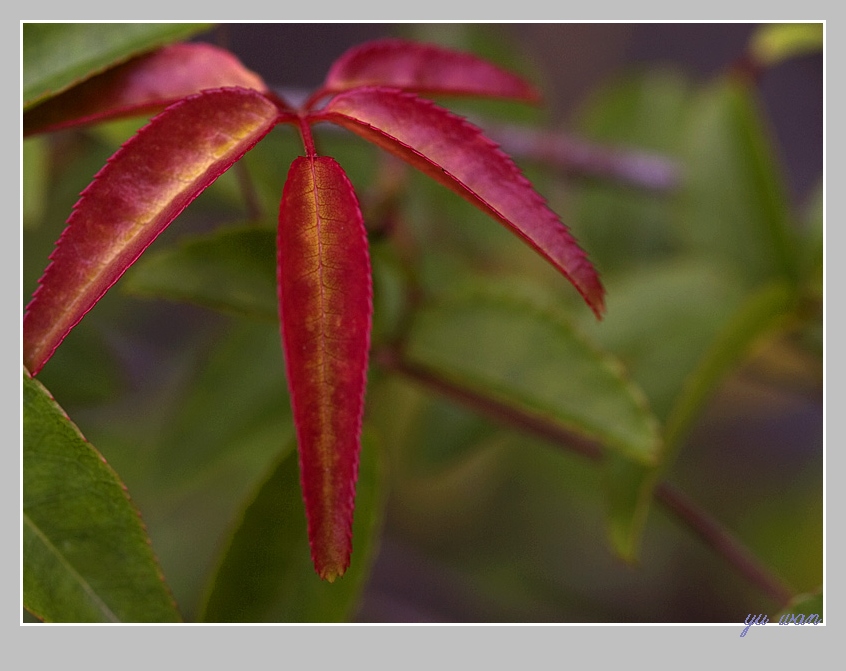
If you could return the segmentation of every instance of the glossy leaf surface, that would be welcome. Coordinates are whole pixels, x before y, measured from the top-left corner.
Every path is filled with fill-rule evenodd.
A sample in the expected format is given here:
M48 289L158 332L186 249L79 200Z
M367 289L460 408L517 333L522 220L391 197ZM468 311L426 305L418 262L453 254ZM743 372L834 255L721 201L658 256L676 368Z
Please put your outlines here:
M174 105L157 117L117 152L81 196L51 257L51 261L24 316L24 363L35 375L70 330L179 213L204 189L237 160L272 128L277 118L277 108L259 93L243 89L222 89L204 92Z
M53 622L173 622L181 619L163 579L144 527L118 476L81 434L40 383L34 381L25 371L23 382L23 605L42 620Z
M329 102L321 116L346 128L396 155L454 191L505 225L535 248L572 282L599 318L604 309L604 291L597 272L568 230L511 160L474 125L438 106L413 95L383 88L363 88L339 94Z
M278 279L281 322L290 390L298 438L303 493L307 509L309 536L315 568L321 577L331 581L343 574L350 562L352 522L372 313L371 275L367 241L360 208L349 180L334 159L323 157L300 157L293 162L283 193L279 219L278 248Z
M387 39L371 42L348 51L334 63L325 80L325 89L336 92L363 86L386 86L423 94L445 94L508 98L533 102L540 99L539 93L521 78L474 55L451 50L438 46L402 40Z
M176 101L206 89L229 87L240 87L263 91L267 89L260 77L243 66L231 53L208 44L200 43L186 44L180 43L137 57L97 75L27 111L24 115L24 136L72 126L126 116L138 115L159 111Z

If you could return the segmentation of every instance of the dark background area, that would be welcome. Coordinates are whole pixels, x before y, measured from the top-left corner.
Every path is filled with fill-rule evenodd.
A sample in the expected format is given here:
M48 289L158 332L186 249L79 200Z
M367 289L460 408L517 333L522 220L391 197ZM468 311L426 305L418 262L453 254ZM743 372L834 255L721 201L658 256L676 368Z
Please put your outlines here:
M751 23L521 23L517 24L490 24L533 60L543 75L542 87L554 121L566 121L588 94L608 78L632 68L670 64L703 81L731 65L743 52L756 25ZM237 53L243 62L275 87L313 90L320 84L332 62L350 47L371 39L407 34L413 24L365 23L346 24L270 23L244 24L233 23L220 26L215 33L207 37ZM821 176L823 160L823 56L818 54L791 60L767 70L759 84L762 99L789 169L791 192L799 203ZM450 36L453 24L427 24L426 34Z

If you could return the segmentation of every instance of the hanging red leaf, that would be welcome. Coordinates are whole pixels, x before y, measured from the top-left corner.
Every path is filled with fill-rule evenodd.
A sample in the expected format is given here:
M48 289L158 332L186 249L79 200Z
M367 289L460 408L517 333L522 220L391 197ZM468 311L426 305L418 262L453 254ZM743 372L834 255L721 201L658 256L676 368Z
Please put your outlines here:
M360 209L353 188L339 164L329 157L300 157L293 162L284 189L280 209L278 239L278 286L283 339L291 398L297 431L301 476L313 563L320 577L331 582L346 571L352 550L352 519L360 449L360 438L372 313L371 273L366 235Z
M232 88L207 91L177 103L155 118L113 156L82 194L71 215L24 317L24 363L33 375L37 373L69 332L176 216L198 195L270 130L277 121L278 111L275 105L256 91Z
M327 92L338 92L362 86L378 86L393 87L422 94L446 94L506 98L534 102L541 99L536 89L519 77L473 55L437 46L395 39L387 39L370 42L347 51L332 66L323 85Z
M160 111L172 103L202 90L229 87L241 87L265 92L267 88L260 76L244 67L236 57L229 52L205 43L179 43L135 58L95 76L31 109L24 114L23 131L25 136L115 118L148 114Z
M318 117L342 126L398 156L443 184L503 223L543 255L569 279L600 319L604 310L604 291L597 272L568 230L509 157L505 154L474 125L429 101L392 89L369 87L340 93L326 105Z

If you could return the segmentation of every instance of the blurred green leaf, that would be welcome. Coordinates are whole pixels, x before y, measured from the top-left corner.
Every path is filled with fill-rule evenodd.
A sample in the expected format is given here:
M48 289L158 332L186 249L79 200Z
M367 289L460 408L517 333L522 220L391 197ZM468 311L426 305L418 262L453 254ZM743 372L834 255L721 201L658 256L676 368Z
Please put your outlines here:
M634 562L638 555L640 541L652 502L653 492L660 473L660 467L645 465L618 454L610 453L604 456L602 469L606 496L606 520L608 535L613 551L620 557L629 562Z
M254 227L224 228L214 233L183 238L174 246L142 257L126 274L122 282L122 288L135 295L190 302L206 307L236 314L272 320L278 319L278 301L276 293L276 238L274 230Z
M645 463L656 463L660 447L658 426L639 390L624 378L618 362L593 347L575 331L562 315L540 308L524 299L501 293L477 291L425 307L415 316L405 354L408 360L466 388L530 414L600 441L609 447Z
M127 373L120 360L120 352L112 333L103 333L104 324L108 324L108 317L120 313L114 309L115 300L111 296L99 305L98 319L82 320L56 351L49 363L39 374L38 378L57 397L61 398L65 407L77 409L102 403L106 403L120 395L127 385Z
M373 327L371 337L372 349L386 342L390 342L399 337L409 318L410 308L408 296L408 270L404 267L395 249L389 244L377 242L370 247L370 255L373 279Z
M750 41L749 49L752 56L757 62L764 66L772 66L794 57L823 51L824 38L824 23L778 23L761 25L755 30Z
M596 180L588 181L581 180L573 184L572 226L576 235L605 275L669 256L678 250L682 243L675 218L671 194L623 188L618 184ZM673 70L657 69L636 73L615 80L597 91L580 111L578 125L580 132L595 142L610 147L676 159L680 154L684 123L692 95L692 85L682 74Z
M200 324L202 328L183 341L182 348L160 363L145 362L143 390L112 404L87 420L88 431L124 479L141 511L172 590L186 619L194 621L201 593L223 539L231 528L244 500L274 462L290 450L294 433L288 397L278 324L247 320L222 319Z
M495 536L510 536L497 509L497 498L502 495L503 482L514 475L514 466L506 445L509 433L488 418L405 377L393 375L370 381L368 391L368 421L376 428L390 463L391 492L390 497L391 535L409 535L434 548L443 549L456 543L476 547L475 542L481 537L498 546ZM517 434L511 439L522 449L526 449L526 434ZM506 506L513 506L513 500L508 498Z
M208 622L344 622L352 616L375 556L376 544L383 514L382 469L377 441L366 430L363 436L360 469L357 487L353 536L354 547L351 566L341 578L330 584L320 579L314 571L309 552L305 513L300 486L298 460L293 452L275 466L270 475L250 500L228 545L215 575L200 618Z
M494 439L498 427L477 413L438 395L432 395L412 381L400 376L391 375L379 378L369 384L368 395L368 416L379 432L390 454L392 479L400 483L394 497L403 497L418 483L432 483L442 476L449 478L452 471L467 470L463 465L472 460L474 453L482 449ZM432 497L424 491L427 486L420 486L420 491L426 498L438 500L430 502L449 507L448 497ZM461 498L467 495L466 489L456 493Z
M775 282L747 295L730 276L700 263L687 262L661 266L610 286L608 316L602 325L585 324L601 343L618 356L634 379L644 390L663 425L663 437L665 444L664 464L656 470L616 455L606 460L604 470L608 496L610 535L613 548L629 562L635 558L640 537L652 499L652 490L660 473L672 460L687 431L724 375L741 362L758 340L778 327L790 314L796 296L785 282Z
M23 23L23 96L24 108L28 108L48 97L56 94L108 67L143 52L193 36L210 28L212 24L98 23Z
M666 422L664 434L667 445L670 449L679 442L720 380L731 370L742 362L751 351L755 344L784 324L791 316L795 302L795 293L786 282L773 282L750 294L720 328L713 341L701 357L695 369L690 372Z
M181 618L164 581L143 525L118 476L84 438L40 383L23 373L23 582L24 606L42 620L54 622L175 622Z
M743 299L744 291L733 277L720 267L692 261L662 264L608 280L608 310L603 322L585 318L580 321L581 328L622 361L627 372L644 391L654 412L662 422L667 419L690 372L695 369L703 353L711 344L722 326Z
M680 198L679 221L685 231L691 251L727 265L749 287L780 277L795 280L797 273L797 248L781 165L762 117L754 89L740 78L725 77L709 85L699 96L693 108L686 134L686 182Z

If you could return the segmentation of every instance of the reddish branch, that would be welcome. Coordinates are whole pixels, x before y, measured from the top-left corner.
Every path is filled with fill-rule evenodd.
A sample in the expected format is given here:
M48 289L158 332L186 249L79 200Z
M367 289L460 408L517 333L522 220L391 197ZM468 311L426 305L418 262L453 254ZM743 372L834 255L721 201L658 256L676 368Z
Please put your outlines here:
M602 460L603 449L598 443L554 424L444 379L435 372L403 359L399 352L389 349L378 353L376 360L383 366L510 427L517 428L548 440L557 446L597 462ZM670 513L738 571L744 578L757 587L780 606L786 606L796 593L756 557L728 530L674 486L664 481L656 485L653 495Z
M656 191L669 191L677 187L681 180L681 170L677 164L666 157L635 150L602 146L562 133L517 126L484 124L485 131L507 153L514 157L522 158L542 164L569 175L616 181L632 187Z

